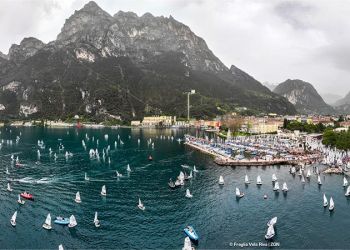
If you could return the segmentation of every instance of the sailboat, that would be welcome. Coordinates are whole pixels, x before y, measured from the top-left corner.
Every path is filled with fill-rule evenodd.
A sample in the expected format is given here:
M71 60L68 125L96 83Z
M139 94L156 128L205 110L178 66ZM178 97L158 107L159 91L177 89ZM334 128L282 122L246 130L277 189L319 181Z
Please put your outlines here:
M17 202L22 205L26 203L25 202L24 200L21 200L21 196L19 195L18 194L18 198Z
M279 184L276 180L273 190L274 191L279 191Z
M100 227L100 223L98 219L98 214L99 213L95 212L94 221L95 227L98 227L96 228Z
M122 173L121 175L117 170L116 173L117 177L122 177Z
M250 184L250 182L248 176L249 175L245 175L245 184Z
M257 176L257 185L262 185L262 181L260 176Z
M346 191L345 196L350 196L350 186L348 186Z
M308 169L306 177L309 178L310 178L311 174L311 173L310 169Z
M63 245L61 244L58 246L58 250L64 250Z
M129 163L127 166L127 171L130 172L131 172L131 169Z
M287 192L288 190L288 188L286 182L283 183L282 191Z
M6 167L6 174L8 174L9 176L10 173L8 169L8 167Z
M275 174L272 174L272 182L278 181L277 180L277 178Z
M106 187L107 186L103 185L101 190L101 194L102 196L106 196Z
M318 184L318 185L322 185L321 179L319 174L318 176L318 182L317 180Z
M188 198L192 198L193 196L190 192L190 191L188 188L186 191L186 195L184 195Z
M193 174L191 169L190 174L188 177L188 179L192 179L193 178Z
M305 183L305 179L303 174L302 176L301 181L303 183Z
M273 217L267 224L268 228L270 226L274 226L277 222L277 217Z
M84 176L85 181L89 181L90 179L87 175L86 171L85 173L85 178Z
M11 218L10 222L12 226L14 226L15 228L16 224L17 211L15 211L15 212Z
M191 245L191 241L189 237L186 237L184 241L184 248L183 246L182 250L193 250L192 246Z
M80 191L79 193L79 190L76 194L75 202L77 203L81 203Z
M298 175L301 176L302 174L302 170L300 166Z
M10 183L8 183L7 186L7 190L10 192L14 191L13 190L10 185Z
M276 235L275 234L274 228L271 224L268 228L267 232L265 236L265 239L267 240L274 239L272 238Z
M75 215L71 215L69 221L68 227L71 228L75 227L76 225L77 227L77 222L74 216Z
M344 175L343 183L343 187L344 187L348 186L348 182L345 176Z
M222 175L220 175L219 180L219 185L224 185L224 179Z
M323 198L323 207L327 207L328 205L328 201L324 193Z
M52 229L51 222L51 217L50 213L49 213L46 218L44 225L43 223L43 228L47 229L48 230Z
M334 209L334 202L332 198L333 197L330 198L329 211L333 211Z
M291 169L291 174L293 174L293 176L296 172L296 168L293 166Z
M236 197L238 198L242 198L244 195L244 193L241 193L239 189L239 188L236 187Z
M145 210L145 207L141 201L139 197L139 199L138 208L142 210Z
M194 171L195 173L199 171L197 170L195 165L194 165L193 169L193 173Z

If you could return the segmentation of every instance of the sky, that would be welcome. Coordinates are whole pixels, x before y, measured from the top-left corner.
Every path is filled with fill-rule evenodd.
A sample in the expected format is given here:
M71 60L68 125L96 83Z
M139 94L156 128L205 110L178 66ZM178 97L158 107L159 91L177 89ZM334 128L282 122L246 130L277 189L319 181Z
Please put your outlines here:
M157 16L172 16L179 21L189 26L194 33L204 39L212 51L228 68L233 64L248 73L261 82L267 82L275 84L282 82L288 79L299 79L312 83L321 94L335 94L343 96L350 91L350 1L346 0L94 0L100 7L112 15L120 10L127 11L132 11L140 15L149 12ZM6 54L12 43L19 43L25 37L34 36L46 43L55 39L67 18L86 4L89 0L0 0L0 51Z

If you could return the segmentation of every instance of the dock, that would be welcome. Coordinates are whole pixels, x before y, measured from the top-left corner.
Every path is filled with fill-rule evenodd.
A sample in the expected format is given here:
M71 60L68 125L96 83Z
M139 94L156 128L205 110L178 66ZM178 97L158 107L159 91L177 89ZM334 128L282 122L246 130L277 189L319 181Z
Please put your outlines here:
M234 160L236 159L217 157L219 158L215 158L214 162L219 165L224 166L262 166L281 165L295 165L299 164L296 161L281 159L268 160L258 159L252 159Z

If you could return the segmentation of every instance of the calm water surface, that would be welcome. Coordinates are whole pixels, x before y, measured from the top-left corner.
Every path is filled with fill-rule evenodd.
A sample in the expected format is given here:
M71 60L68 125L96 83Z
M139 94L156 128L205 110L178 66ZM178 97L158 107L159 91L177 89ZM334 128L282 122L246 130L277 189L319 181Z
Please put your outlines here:
M73 129L12 128L12 131L2 128L0 139L14 139L22 132L20 143L11 146L4 143L0 151L0 248L35 248L56 249L60 243L67 249L90 248L180 249L183 245L184 235L182 230L187 225L193 225L200 237L198 249L219 248L233 249L230 243L255 242L263 242L267 227L265 223L274 216L278 217L275 242L279 243L281 248L347 248L350 244L349 230L350 226L350 200L346 199L342 185L342 176L332 175L322 176L323 184L319 189L315 175L303 185L298 176L293 177L288 173L289 167L220 167L215 165L211 158L187 148L175 139L182 138L185 131L178 130L100 129L102 130ZM182 169L181 164L195 165L199 171L184 187L176 190L170 190L167 185L169 178L175 179ZM88 151L84 150L81 143L87 133L90 138L86 148L96 148L96 139L99 139L99 151L111 144L111 163L89 159ZM50 232L41 228L48 213L54 218L59 215L69 216L74 213L79 225L73 229L55 224ZM285 180L290 190L287 195L272 192L271 173L276 173L281 186ZM24 206L17 205L17 195L25 190L29 191L35 195L35 202L28 201ZM322 193L333 197L336 210L332 213L322 207ZM37 163L37 139L43 139L47 148L41 151L40 164ZM75 155L67 161L63 153L58 153L59 142L63 143L66 149ZM19 168L11 165L10 154L16 154L25 166ZM236 186L246 193L244 198L236 200L234 193ZM93 226L94 211L98 211L101 225L98 229ZM17 209L17 227L11 227L10 218ZM146 207L145 212L136 208L139 196ZM256 175L261 175L263 183L260 189L255 185ZM82 204L74 203L75 194L78 190L81 194ZM244 185L244 174L248 174L253 183L248 186ZM101 197L100 192L102 185L106 185L108 197ZM192 199L184 198L186 187L194 194ZM49 146L59 155L56 161L49 154ZM221 187L217 183L220 175L225 177L225 185ZM159 139L159 135L174 136L175 140ZM150 137L155 143L155 148L148 147L147 141ZM11 183L14 192L6 191L7 182ZM90 176L90 181L84 181L84 171ZM118 179L115 174L116 169L124 175ZM133 171L127 175L126 168L128 163ZM118 135L125 144L120 146ZM154 160L150 162L147 157L151 154ZM270 197L266 200L262 199L265 193ZM105 133L109 135L108 142L104 138ZM9 167L10 174L6 175L6 167ZM118 140L117 149L113 146ZM140 137L141 143L136 142Z

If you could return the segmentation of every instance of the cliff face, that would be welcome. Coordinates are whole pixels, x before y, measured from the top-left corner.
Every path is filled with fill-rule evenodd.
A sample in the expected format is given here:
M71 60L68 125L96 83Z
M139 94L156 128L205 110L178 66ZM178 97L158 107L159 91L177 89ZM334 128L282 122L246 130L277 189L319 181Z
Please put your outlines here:
M90 2L67 19L60 33L55 41L45 44L34 38L26 38L18 45L12 45L7 59L0 58L0 102L5 108L0 111L0 115L14 117L22 116L56 118L77 114L93 117L120 116L126 120L139 118L147 114L173 114L179 116L186 115L186 101L183 92L194 89L199 93L192 97L193 115L197 117L206 118L227 112L243 106L261 112L295 113L295 109L285 98L273 93L252 77L234 66L229 69L213 54L203 39L195 35L190 28L171 17L155 17L151 14L147 13L140 17L131 12L119 12L112 16L102 10L95 2Z
M293 104L299 113L306 114L333 114L335 111L330 105L326 104L322 98L311 84L300 80L291 80L289 79L284 82L278 85L274 90L274 92L287 98L289 102Z

